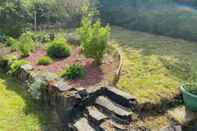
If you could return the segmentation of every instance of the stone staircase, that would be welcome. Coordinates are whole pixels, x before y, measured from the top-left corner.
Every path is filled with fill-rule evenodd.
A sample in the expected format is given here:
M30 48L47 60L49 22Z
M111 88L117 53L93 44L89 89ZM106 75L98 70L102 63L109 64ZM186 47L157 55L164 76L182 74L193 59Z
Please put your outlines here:
M132 97L126 93L123 92L113 87L108 87L110 88L104 88L102 92L97 95L94 99L91 104L86 105L81 111L81 116L77 117L73 122L71 125L71 130L76 131L128 131L139 131L136 129L131 129L130 126L131 122L132 124L133 116L135 116L135 110L137 103L137 101Z

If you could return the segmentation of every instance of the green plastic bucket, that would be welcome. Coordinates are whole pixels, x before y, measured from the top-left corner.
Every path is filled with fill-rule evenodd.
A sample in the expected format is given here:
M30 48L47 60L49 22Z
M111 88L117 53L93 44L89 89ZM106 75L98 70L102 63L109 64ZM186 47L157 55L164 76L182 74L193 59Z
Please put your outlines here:
M188 108L193 111L197 112L197 95L195 95L191 93L186 90L185 89L182 85L181 88L180 87L182 93L184 102L187 108Z

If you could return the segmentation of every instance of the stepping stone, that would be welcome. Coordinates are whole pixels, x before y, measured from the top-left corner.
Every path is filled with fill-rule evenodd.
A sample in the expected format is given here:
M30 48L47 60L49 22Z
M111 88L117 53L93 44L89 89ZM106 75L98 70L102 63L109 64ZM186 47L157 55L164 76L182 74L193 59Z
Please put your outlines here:
M50 86L54 88L58 89L58 91L63 92L73 89L74 88L66 83L65 82L63 79L61 79L57 81L52 83Z
M182 130L181 126L170 126L168 127L166 127L159 130L161 131L182 131Z
M168 111L169 116L173 119L178 122L182 125L189 123L197 119L197 111L196 113L191 111L184 106L183 106L176 108L170 111Z
M75 127L77 131L96 131L89 123L87 119L85 118L81 118L81 119L77 121L74 125L74 129Z
M108 114L111 114L112 117L114 115L120 118L121 120L128 121L128 123L131 119L131 117L133 113L134 112L128 111L122 107L122 106L115 103L108 98L103 96L101 96L97 98L95 103L98 107L102 108L102 110Z
M97 123L95 124L99 124L104 120L108 118L106 115L101 112L94 106L90 106L88 107L87 108L87 109L89 117L91 117L91 119L92 119Z
M135 107L137 103L136 99L129 94L118 89L114 87L108 87L110 88L106 88L106 94L108 97L114 101L115 101L119 104L128 108L134 108L134 105Z

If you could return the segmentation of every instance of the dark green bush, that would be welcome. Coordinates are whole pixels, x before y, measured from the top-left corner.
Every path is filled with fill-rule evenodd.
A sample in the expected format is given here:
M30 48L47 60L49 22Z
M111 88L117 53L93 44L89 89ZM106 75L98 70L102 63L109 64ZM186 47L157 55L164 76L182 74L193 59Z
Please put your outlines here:
M24 65L28 63L27 61L23 60L16 60L10 65L10 69L9 73L14 74L16 74L22 65Z
M85 70L81 65L77 64L74 64L65 69L61 75L61 77L63 77L67 79L71 80L79 78L83 78L85 75Z
M61 58L68 57L70 54L70 50L68 45L66 44L64 39L58 39L56 40L55 40L49 43L48 47L47 48L47 52L50 57L55 58Z
M51 58L47 56L42 56L44 57L40 57L37 63L39 65L48 65L52 63L52 59Z

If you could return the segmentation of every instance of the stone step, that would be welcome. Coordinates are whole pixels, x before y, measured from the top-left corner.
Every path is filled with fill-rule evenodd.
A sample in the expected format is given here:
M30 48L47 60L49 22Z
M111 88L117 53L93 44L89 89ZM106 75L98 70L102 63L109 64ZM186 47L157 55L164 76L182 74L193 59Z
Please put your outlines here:
M98 110L99 109L111 118L113 118L113 119L118 121L119 122L124 123L128 123L132 120L132 116L133 112L130 110L129 110L114 102L108 98L104 96L100 96L96 99L95 104L97 108L98 106Z
M105 94L111 99L117 103L123 106L128 108L135 109L135 107L137 104L137 103L136 99L129 94L118 89L114 87L109 87L105 89Z
M183 131L181 127L182 126L168 126L170 127L165 127L159 130L162 131Z
M76 124L75 122L73 126L74 127L74 131L96 131L96 129L91 126L88 120L84 117L80 118L77 122L76 120Z
M88 117L89 121L90 120L94 123L98 125L99 125L105 120L109 118L105 115L105 114L100 111L94 106L90 106L86 108Z

